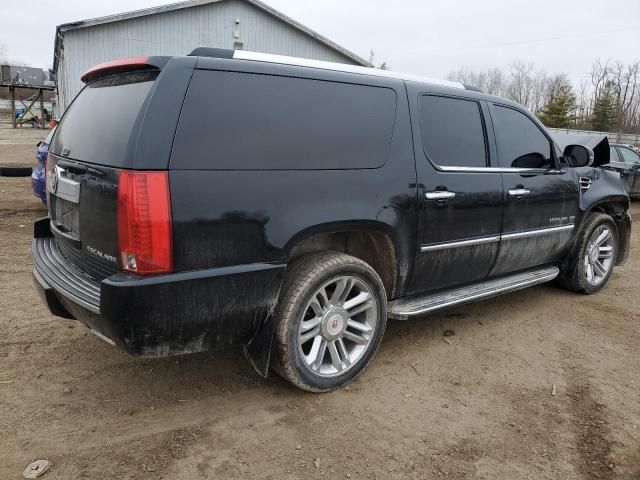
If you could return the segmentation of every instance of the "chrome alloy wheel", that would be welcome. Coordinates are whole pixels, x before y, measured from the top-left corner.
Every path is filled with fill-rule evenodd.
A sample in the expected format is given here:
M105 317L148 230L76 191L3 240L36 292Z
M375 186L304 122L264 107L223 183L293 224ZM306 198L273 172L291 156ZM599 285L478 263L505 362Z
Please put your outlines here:
M324 377L335 377L343 374L355 365L364 356L371 344L378 323L378 305L372 290L361 280L352 276L339 276L322 285L314 294L304 310L298 332L298 351L305 365L313 374Z
M585 269L586 278L590 285L596 286L603 282L609 273L613 265L613 258L614 250L613 241L614 237L609 227L605 225L601 225L594 230L590 238L584 255L583 262Z

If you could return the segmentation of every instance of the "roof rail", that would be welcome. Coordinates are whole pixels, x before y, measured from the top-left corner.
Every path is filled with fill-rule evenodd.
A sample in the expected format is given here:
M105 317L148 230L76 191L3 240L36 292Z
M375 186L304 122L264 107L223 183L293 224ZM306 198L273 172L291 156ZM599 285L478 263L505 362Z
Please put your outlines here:
M198 56L220 58L230 58L244 60L306 67L366 75L387 78L393 78L402 80L413 81L455 88L464 89L465 86L457 82L418 76L373 68L346 64L301 58L240 50L233 50L216 48L200 47L192 51L188 56Z
M188 56L212 57L215 58L226 58L230 59L233 58L234 50L230 49L217 48L205 47L197 47L188 54Z
M473 85L465 84L464 83L464 87L466 90L473 91L481 93L487 93L481 88Z

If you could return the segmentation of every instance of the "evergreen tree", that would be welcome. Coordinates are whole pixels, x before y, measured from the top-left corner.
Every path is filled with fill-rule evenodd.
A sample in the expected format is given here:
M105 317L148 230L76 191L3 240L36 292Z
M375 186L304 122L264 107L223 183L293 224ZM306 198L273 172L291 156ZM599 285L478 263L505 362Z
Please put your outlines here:
M574 125L575 123L576 98L570 83L566 82L559 86L556 92L551 97L548 103L542 108L538 114L539 118L545 126L555 128L568 128Z
M614 83L610 81L605 84L595 102L592 115L591 124L593 130L605 132L611 131L615 127L617 113L616 96L614 90Z

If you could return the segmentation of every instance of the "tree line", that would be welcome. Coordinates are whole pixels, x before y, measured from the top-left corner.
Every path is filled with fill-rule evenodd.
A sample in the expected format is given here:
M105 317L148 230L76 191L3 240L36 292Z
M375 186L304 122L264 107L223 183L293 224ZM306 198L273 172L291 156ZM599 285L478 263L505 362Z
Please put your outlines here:
M575 86L565 73L548 74L543 70L535 68L535 64L515 61L507 72L498 68L476 71L465 68L450 73L447 79L478 87L488 93L512 99L528 108L548 127L581 129L636 134L640 133L640 62L629 64L618 62L597 60L592 64L589 78L583 79Z

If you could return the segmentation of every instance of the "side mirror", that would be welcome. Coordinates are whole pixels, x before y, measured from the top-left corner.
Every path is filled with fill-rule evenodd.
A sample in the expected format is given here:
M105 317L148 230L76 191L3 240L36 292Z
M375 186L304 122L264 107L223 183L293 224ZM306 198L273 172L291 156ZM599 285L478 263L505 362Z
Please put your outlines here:
M35 145L38 147L42 146L44 143L45 142L40 141Z
M580 167L589 166L593 165L594 161L594 153L592 149L583 145L576 145L569 145L564 149L563 156L568 162L571 166L576 167Z

